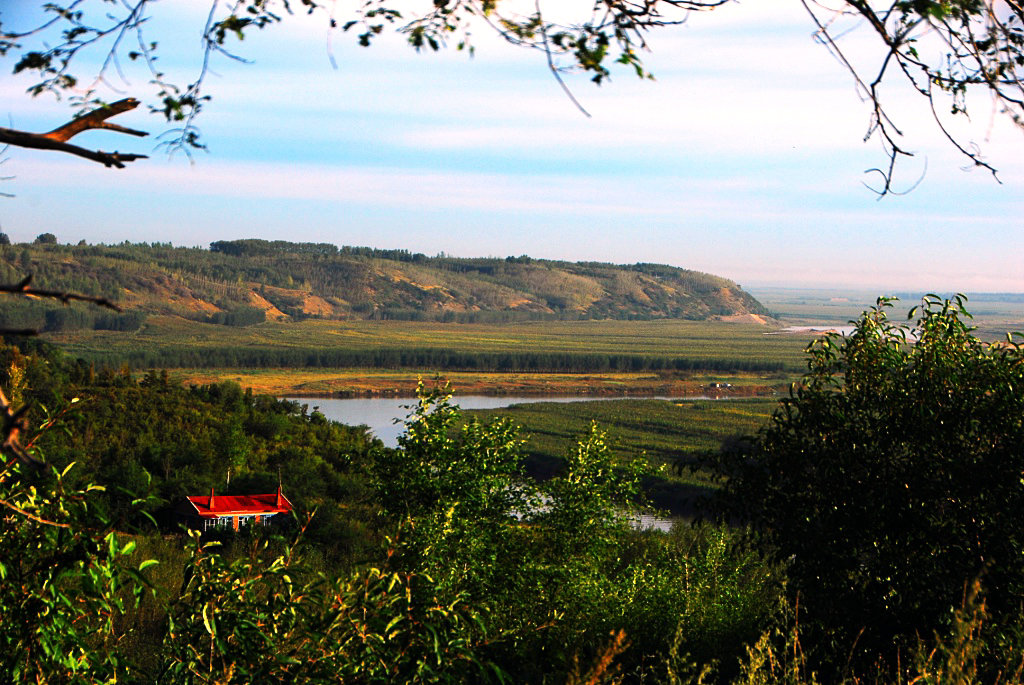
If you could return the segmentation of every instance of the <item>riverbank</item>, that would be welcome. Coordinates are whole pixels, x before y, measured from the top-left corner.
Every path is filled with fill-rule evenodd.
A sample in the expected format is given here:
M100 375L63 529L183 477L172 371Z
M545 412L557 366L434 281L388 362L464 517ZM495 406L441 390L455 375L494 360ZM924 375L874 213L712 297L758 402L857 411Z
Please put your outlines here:
M583 374L450 372L441 377L450 382L456 395L527 396L542 398L546 396L615 397L664 396L678 397L712 395L745 397L766 396L785 391L793 379L785 374L737 374L727 375L640 372L636 373L587 373ZM298 397L370 398L377 397L412 398L420 380L431 383L436 376L429 372L344 369L233 369L181 369L170 372L172 377L187 385L232 381L258 394Z

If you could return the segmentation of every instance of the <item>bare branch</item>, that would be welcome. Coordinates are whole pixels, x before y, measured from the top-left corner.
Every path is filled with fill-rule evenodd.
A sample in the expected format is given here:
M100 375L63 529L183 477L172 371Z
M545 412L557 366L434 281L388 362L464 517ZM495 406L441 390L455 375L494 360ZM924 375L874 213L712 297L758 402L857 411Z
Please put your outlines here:
M148 136L147 132L131 129L107 122L106 119L136 108L141 103L134 98L125 98L77 117L48 133L42 135L57 141L66 142L82 131L93 129L104 129L141 137Z
M30 287L32 276L30 275L17 284L0 284L0 293L17 294L32 297L46 298L59 300L65 304L75 301L87 302L111 309L118 312L123 311L120 307L105 298L52 290L38 289Z
M21 436L29 430L26 416L27 405L16 410L0 388L0 433L3 437L3 441L0 445L0 451L13 455L19 461L28 465L39 466L43 463L32 456L20 441ZM121 308L105 298L52 290L31 288L32 275L29 275L16 284L0 284L0 293L14 294L32 297L55 299L67 304L73 301L89 302L121 313ZM36 335L37 331L29 329L23 330L0 329L0 334L29 335ZM42 523L51 523L34 517L26 512L17 509L8 503L0 500L0 505L13 509ZM27 447L32 448L32 440Z
M547 34L547 30L541 15L540 0L536 0L536 7L537 17L541 27L540 30L548 67L550 71L565 94L581 113L590 118L591 114L585 109L565 83L557 66L554 61L551 49L551 44Z
M25 148L60 151L79 156L101 163L108 167L124 168L126 163L146 158L148 156L131 153L107 152L89 149L68 143L69 139L86 130L103 129L140 137L149 135L145 132L109 123L106 119L137 107L141 103L133 98L127 98L90 111L47 133L33 133L0 127L0 143Z

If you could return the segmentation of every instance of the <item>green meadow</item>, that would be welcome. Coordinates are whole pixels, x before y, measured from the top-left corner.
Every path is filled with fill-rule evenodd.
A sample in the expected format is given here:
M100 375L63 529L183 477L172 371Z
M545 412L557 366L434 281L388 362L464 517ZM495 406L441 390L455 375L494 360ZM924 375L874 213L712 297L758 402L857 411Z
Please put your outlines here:
M267 322L245 328L202 323L166 316L153 316L135 333L83 330L50 334L44 337L58 344L73 356L108 365L128 364L134 368L402 368L428 372L452 370L475 371L585 372L596 371L742 371L792 373L802 370L802 352L810 338L809 334L773 334L777 329L755 324L669 320L639 321L544 321L509 324L462 324L431 322L309 320L283 323Z
M737 435L755 433L767 420L777 403L776 398L744 398L721 400L688 399L684 400L638 399L607 401L587 401L566 403L542 402L514 405L503 409L466 411L466 414L486 419L501 416L509 417L522 427L523 434L528 438L527 451L532 455L551 457L564 455L577 440L588 431L591 422L596 422L609 434L610 445L618 455L625 457L645 457L655 465L670 465L691 461L694 457L718 449L723 439Z

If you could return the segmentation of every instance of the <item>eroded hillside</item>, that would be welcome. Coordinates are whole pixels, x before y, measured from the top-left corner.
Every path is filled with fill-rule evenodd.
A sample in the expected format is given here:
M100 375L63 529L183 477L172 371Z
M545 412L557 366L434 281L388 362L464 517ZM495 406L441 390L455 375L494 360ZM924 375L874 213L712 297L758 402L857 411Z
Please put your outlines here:
M239 325L286 319L384 319L494 322L534 319L680 319L743 318L749 321L768 314L762 305L732 282L710 274L655 264L620 265L550 261L524 257L468 259L445 256L428 257L403 251L278 241L244 240L214 242L209 249L173 247L165 244L75 245L14 245L0 247L0 277L12 282L31 272L37 286L104 296L120 303L137 318L149 314L175 315L194 320ZM86 313L25 303L4 313L8 325L27 323L11 319L46 317L42 327L53 329L88 325Z

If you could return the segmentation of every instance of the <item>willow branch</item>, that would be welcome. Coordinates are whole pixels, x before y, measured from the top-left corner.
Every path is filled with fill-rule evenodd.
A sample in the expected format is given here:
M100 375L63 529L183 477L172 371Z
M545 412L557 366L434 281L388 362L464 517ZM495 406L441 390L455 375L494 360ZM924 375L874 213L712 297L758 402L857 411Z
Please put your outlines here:
M62 528L70 528L70 524L52 521L36 516L27 511L16 506L5 500L0 499L0 505L26 517L27 518L41 524Z

